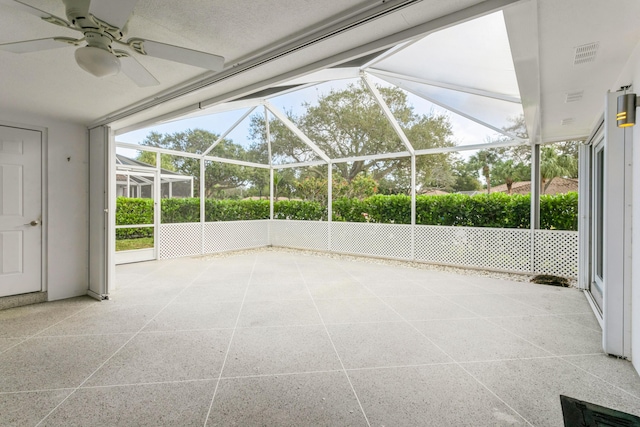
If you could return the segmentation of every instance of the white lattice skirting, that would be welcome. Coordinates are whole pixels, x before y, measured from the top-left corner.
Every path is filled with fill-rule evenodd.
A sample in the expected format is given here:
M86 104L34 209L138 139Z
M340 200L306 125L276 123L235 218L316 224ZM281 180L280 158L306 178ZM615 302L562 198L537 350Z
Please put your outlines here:
M326 251L397 259L410 260L464 267L471 267L502 271L556 275L576 278L578 269L578 232L571 231L506 229L410 225L360 223L276 220L255 221L214 222L210 223L166 224L160 226L160 258L171 258L274 245L272 246Z

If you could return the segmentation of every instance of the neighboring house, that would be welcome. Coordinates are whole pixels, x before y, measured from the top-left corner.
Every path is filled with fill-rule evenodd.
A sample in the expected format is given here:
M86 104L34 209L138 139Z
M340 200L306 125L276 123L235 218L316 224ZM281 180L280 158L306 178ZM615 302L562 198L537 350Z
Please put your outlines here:
M556 177L545 183L541 188L541 194L553 195L560 194L565 194L569 192L578 192L578 179L575 179ZM531 181L522 181L520 182L513 182L511 189L511 194L530 194L531 190ZM506 183L491 188L491 193L499 192L506 193L508 192Z
M152 198L152 191L154 178L150 172L143 172L141 168L148 168L152 169L156 167L154 166L116 153L116 193L117 197L129 197ZM160 169L161 193L161 198L178 198L193 197L193 177L182 175L166 169Z

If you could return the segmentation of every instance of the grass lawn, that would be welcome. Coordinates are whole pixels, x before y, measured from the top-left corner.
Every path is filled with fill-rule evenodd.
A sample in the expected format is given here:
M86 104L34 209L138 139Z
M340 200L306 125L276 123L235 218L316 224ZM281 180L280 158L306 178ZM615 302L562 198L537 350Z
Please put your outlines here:
M116 240L116 251L122 251L139 249L152 248L154 247L154 241L153 237L143 237L145 238L130 239L126 239Z

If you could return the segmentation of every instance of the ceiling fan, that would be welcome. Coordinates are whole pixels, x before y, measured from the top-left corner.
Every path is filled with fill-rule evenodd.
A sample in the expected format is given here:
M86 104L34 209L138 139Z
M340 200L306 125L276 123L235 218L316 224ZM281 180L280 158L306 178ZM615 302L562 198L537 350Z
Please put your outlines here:
M215 71L221 71L224 65L224 58L220 56L136 37L125 39L125 26L138 0L62 0L65 6L67 19L61 18L17 0L0 0L0 4L8 5L39 17L46 22L71 29L83 33L83 37L78 39L67 37L56 37L0 44L0 50L18 53L25 53L58 48L72 45L78 47L75 52L75 59L80 68L97 77L102 77L117 74L121 71L141 87L159 85L159 81L135 59L132 53L151 56ZM114 49L114 45L120 45L131 50Z

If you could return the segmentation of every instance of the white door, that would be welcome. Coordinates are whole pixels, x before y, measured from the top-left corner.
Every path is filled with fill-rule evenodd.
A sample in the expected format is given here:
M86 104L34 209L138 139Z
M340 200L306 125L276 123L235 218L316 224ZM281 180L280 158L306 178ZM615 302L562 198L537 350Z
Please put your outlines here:
M37 131L0 126L0 293L0 297L39 291L42 291L42 234L41 219L42 215L41 178L41 133Z

